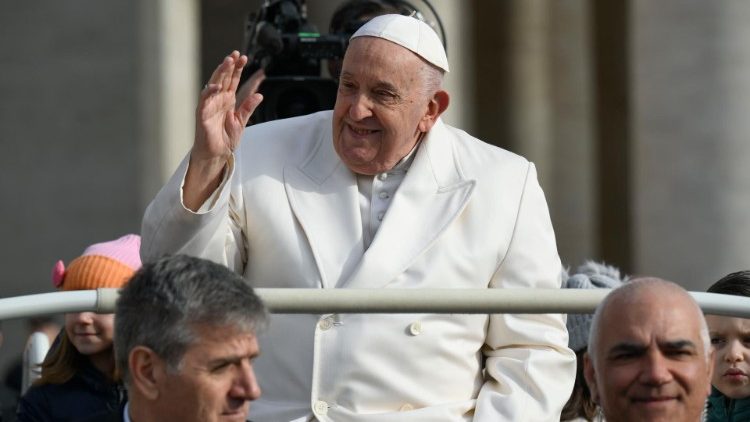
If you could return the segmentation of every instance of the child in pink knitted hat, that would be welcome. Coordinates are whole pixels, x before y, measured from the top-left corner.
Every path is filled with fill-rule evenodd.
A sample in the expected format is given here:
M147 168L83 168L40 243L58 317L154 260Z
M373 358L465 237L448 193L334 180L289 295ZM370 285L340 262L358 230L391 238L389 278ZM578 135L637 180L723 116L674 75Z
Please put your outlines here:
M83 419L118 408L124 400L124 390L116 376L113 350L114 314L97 314L90 311L65 314L65 326L41 365L41 376L19 401L18 421L62 421ZM121 288L141 266L139 254L140 239L138 235L129 234L118 239L92 245L85 249L82 255L70 262L67 268L59 260L53 268L52 279L55 286L62 290L88 290L100 288Z

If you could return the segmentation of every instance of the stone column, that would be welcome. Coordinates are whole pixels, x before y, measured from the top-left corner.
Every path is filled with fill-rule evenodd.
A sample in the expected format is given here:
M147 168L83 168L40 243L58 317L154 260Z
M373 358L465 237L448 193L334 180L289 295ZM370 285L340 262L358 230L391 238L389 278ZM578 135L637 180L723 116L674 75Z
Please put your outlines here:
M135 88L139 115L141 123L139 135L142 165L141 182L141 201L144 207L148 204L188 152L192 144L194 133L194 111L202 84L199 69L199 28L200 10L198 0L142 0L137 3L139 44L137 66L138 82Z
M592 50L591 2L583 0L549 1L549 26L548 35L549 55L547 72L549 91L549 122L544 171L540 178L546 193L563 265L568 265L574 268L585 260L602 258L596 235L598 222L602 217L597 204L597 184L599 175L596 163L596 143L594 131L594 76Z
M138 233L146 195L143 191L148 167L143 164L142 146L159 148L160 139L143 137L142 105L138 98L142 86L138 66L141 60L138 4L129 2L102 2L90 0L67 2L41 0L32 2L3 2L0 24L0 141L3 152L0 156L0 254L3 258L2 296L6 297L55 291L50 279L51 268L58 259L68 264L90 244L115 238L127 233ZM25 321L8 321L3 325L4 343L0 349L0 368L19 356L28 335ZM162 42L165 56L181 50L178 41ZM160 86L155 74L142 78Z
M584 259L595 257L596 247L595 231L596 225L595 179L592 120L591 54L589 20L589 2L581 0L554 2L539 0L516 0L475 4L474 17L475 74L477 135L483 140L521 154L536 164L540 181L546 193L563 263L575 266Z
M750 268L746 242L750 235L750 181L746 169L750 153L748 108L750 101L750 3L732 0L714 1L662 1L636 0L634 4L633 35L634 97L634 167L635 245L637 269L641 273L658 275L681 283L691 289L702 290L728 272Z

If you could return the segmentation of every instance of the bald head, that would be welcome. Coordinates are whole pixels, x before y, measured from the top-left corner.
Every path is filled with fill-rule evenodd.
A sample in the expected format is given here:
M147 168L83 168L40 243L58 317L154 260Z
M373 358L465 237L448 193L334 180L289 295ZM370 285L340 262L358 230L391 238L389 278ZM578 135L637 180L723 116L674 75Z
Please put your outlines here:
M602 325L602 319L610 314L617 315L640 306L664 307L671 303L678 306L698 321L703 348L707 354L710 347L710 339L703 314L699 306L692 296L682 287L670 281L654 277L640 277L634 279L611 292L599 305L595 311L589 336L588 352L592 360L596 360L597 354L597 345L601 330L608 328Z
M593 319L588 348L588 354L584 359L584 374L594 400L600 404L608 421L659 421L663 420L698 421L706 398L710 391L712 353L705 320L699 307L690 294L678 285L658 278L638 278L612 291L598 306Z

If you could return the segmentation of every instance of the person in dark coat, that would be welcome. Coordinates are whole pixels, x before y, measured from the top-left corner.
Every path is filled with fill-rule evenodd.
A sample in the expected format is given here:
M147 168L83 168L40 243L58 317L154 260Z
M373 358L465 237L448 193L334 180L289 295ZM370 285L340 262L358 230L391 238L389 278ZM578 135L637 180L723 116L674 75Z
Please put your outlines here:
M102 373L86 360L82 359L80 363L80 367L68 381L60 384L51 383L32 386L19 402L18 421L78 421L92 417L96 418L105 413L118 409L125 398L125 392L123 387L108 376Z
M581 422L586 421L603 420L600 407L594 402L583 373L583 362L587 347L593 316L592 314L569 314L566 323L569 335L568 347L576 353L577 361L576 379L569 400L565 405L559 421ZM573 289L590 289L599 288L614 289L628 281L629 277L625 275L621 276L619 269L606 264L587 260L583 265L579 266L574 273L569 274L567 270L562 271L562 288Z
M65 314L65 327L61 332L41 365L41 376L20 399L17 415L18 422L76 422L108 413L120 408L126 399L125 391L116 374L113 346L114 314L96 314L89 311ZM62 261L58 262L53 271L53 280L56 286L63 290L89 290L99 288L119 288L125 285L141 265L139 254L140 237L136 235L127 235L118 239L90 246L65 269Z
M713 356L708 331L703 313L694 298L679 285L655 277L642 277L634 279L611 291L597 307L593 317L584 365L584 374L594 401L600 405L607 422L648 422L665 421L698 422L702 420L706 399L710 395Z
M706 315L712 346L715 352L714 369L712 380L712 392L708 399L706 420L710 422L727 421L750 421L750 319L713 315ZM724 277L709 288L708 293L725 294L750 297L750 271L738 271Z
M250 285L240 276L221 264L188 255L163 256L145 264L121 291L115 307L116 332L115 353L117 364L128 392L128 403L116 414L111 413L96 421L163 422L168 421L191 422L246 422L251 402L261 396L261 390L254 373L254 362L259 353L256 331L265 328L267 321L266 309Z

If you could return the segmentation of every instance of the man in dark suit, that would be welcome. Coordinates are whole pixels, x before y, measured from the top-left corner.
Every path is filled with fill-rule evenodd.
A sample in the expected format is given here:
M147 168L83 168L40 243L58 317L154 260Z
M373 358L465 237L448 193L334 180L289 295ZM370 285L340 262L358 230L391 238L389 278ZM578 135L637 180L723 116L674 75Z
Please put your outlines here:
M713 355L708 329L701 309L692 297L679 285L656 278L637 278L612 291L597 308L593 318L588 345L588 351L584 358L584 374L594 401L601 406L604 418L609 422L641 421L646 422L666 421L699 422L707 397L710 393Z
M266 311L261 301L239 275L218 264L198 258L176 255L147 263L121 292L115 311L115 348L116 360L129 394L129 402L118 413L98 416L98 421L146 422L171 420L187 422L236 421L245 422L249 411L249 402L259 397L261 393L253 371L253 361L259 352L255 331L266 322Z

